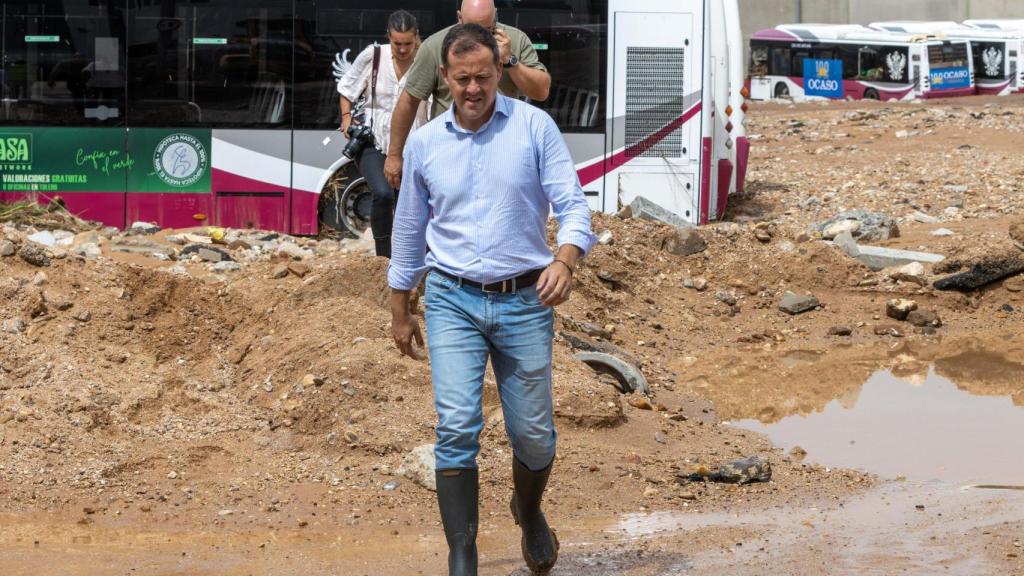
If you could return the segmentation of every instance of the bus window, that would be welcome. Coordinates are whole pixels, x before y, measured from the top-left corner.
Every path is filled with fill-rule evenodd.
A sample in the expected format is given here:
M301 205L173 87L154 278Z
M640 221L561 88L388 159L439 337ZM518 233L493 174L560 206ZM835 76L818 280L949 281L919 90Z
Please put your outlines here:
M792 51L792 65L791 69L795 76L802 77L804 70L804 60L811 57L810 52L806 50Z
M769 47L766 45L752 45L751 50L750 76L767 76L769 73Z
M376 42L387 43L386 29L388 16L396 10L403 9L413 14L420 26L420 35L424 39L436 31L454 23L457 6L446 2L417 2L415 6L408 2L391 0L329 1L297 0L296 5L295 40L295 70L294 79L295 115L294 124L297 129L336 129L339 124L338 94L336 89L339 71L352 62L364 48Z
M771 50L771 74L777 76L792 76L790 64L792 58L790 49L786 47L773 47Z
M519 28L531 38L540 58L551 74L552 82L548 100L533 103L546 110L556 121L561 130L568 133L600 132L604 130L605 116L606 56L607 50L606 1L571 0L554 2L530 2L529 6L517 7L514 11L497 6L499 21Z
M123 45L123 32L119 9L97 1L91 10L74 11L42 3L7 4L3 27L3 106L0 116L6 124L27 124L41 126L114 126L123 125L125 91Z
M1003 42L972 42L972 48L974 65L974 69L977 77L987 79L1002 79L1006 78L1005 70L1006 54L1006 44Z
M209 0L202 3L165 2L133 6L128 22L129 96L130 124L138 126L196 126L226 128L291 127L292 33L292 2L288 0L262 0L257 8L231 0Z

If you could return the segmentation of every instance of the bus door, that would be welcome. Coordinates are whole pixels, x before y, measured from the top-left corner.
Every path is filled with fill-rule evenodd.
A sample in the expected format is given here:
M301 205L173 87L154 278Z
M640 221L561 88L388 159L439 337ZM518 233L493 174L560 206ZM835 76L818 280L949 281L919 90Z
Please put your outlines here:
M694 225L707 219L711 204L710 173L711 137L702 142L705 73L703 55L707 45L704 36L704 2L700 0L612 0L610 4L609 69L611 104L608 116L612 127L607 139L606 211L615 211L615 201L626 206L640 196Z
M63 12L48 11L44 3L8 3L3 5L2 54L0 61L0 188L4 202L25 199L46 203L59 198L72 213L113 226L124 226L125 181L130 165L124 147L124 32L120 8L101 0L89 6L70 6Z
M129 16L129 50L133 72L129 85L130 99L128 145L133 157L148 167L128 184L128 220L158 221L169 228L207 224L243 228L288 230L291 186L291 146L290 105L292 12L290 0L263 0L256 8L229 0L211 0L201 4L165 2L133 8Z

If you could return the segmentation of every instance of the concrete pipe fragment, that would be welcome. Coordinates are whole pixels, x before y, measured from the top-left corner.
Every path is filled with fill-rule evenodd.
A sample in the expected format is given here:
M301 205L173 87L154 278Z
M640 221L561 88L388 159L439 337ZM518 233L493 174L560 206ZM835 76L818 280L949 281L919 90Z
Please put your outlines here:
M617 357L609 354L597 352L579 352L573 358L585 363L597 372L610 374L615 377L619 384L619 390L626 394L635 392L648 395L650 390L646 379L636 366Z

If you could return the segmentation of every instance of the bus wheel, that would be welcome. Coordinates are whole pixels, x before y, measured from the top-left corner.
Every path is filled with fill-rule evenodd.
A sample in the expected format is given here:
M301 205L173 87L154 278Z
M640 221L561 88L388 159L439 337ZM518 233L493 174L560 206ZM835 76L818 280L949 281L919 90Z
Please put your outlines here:
M365 179L359 173L354 164L349 164L337 172L329 181L322 192L320 206L320 220L322 233L337 236L359 237L369 226L370 215L372 206L372 191Z
M776 84L774 91L774 98L790 98L790 92L787 84L783 82L780 82Z
M864 95L864 99L873 100L880 100L879 94L877 90L870 88L865 91Z

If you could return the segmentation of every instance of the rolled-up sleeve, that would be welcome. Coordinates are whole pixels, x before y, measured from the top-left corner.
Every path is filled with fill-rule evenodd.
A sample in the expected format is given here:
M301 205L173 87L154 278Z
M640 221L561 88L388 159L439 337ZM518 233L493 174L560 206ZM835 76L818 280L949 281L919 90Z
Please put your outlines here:
M420 140L414 133L407 144L405 151L402 182L396 209L392 235L392 254L388 272L388 283L391 288L399 290L412 290L417 286L428 268L425 263L426 245L426 233L430 215L429 194L423 175L421 161Z
M370 45L360 53L345 74L338 83L337 90L340 95L352 103L356 102L364 91L369 81L370 74L372 70L372 63L373 45Z
M596 238L592 231L590 210L581 186L568 148L554 121L548 115L539 115L540 125L535 132L539 155L540 182L559 224L557 239L559 247L569 244L576 246L586 255L590 252L596 242Z

